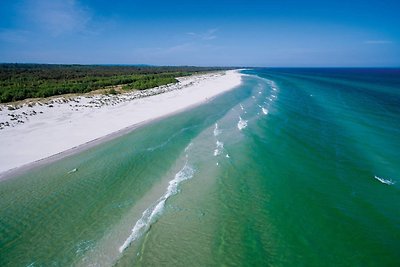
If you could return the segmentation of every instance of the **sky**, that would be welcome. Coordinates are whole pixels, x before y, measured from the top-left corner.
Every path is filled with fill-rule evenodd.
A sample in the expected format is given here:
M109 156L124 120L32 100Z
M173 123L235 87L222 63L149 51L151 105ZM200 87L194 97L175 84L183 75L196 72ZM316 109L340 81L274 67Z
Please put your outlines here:
M135 0L129 1L113 0L0 0L0 63L122 64L221 66L294 67L400 67L400 0L303 0L263 0L248 1L234 0L203 0L167 1Z

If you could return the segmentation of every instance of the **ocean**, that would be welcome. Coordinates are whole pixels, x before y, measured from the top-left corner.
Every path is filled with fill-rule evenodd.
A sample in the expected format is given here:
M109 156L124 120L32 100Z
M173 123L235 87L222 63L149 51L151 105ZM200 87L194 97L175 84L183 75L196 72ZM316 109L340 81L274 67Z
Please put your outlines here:
M245 75L240 86L190 110L150 123L127 134L56 162L39 167L0 182L0 266L400 266L400 69L318 69L261 68L242 71Z

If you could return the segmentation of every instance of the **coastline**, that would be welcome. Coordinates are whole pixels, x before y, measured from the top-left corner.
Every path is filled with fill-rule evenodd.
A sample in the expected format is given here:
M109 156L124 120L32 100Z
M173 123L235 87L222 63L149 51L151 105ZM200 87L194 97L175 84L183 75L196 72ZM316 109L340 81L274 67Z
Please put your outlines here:
M124 101L117 100L113 104L86 108L82 111L78 109L66 112L66 108L70 109L71 105L69 101L61 100L56 107L52 106L48 113L38 117L28 118L27 122L0 130L0 159L0 181L10 178L42 165L48 164L69 156L91 148L97 145L119 137L147 124L173 115L202 104L223 93L240 85L243 74L236 70L186 77L177 84L172 85L173 89L169 90L164 85L159 93L153 89L153 94L149 96L144 91L145 95L139 98L126 98L129 93L120 95ZM19 112L24 113L29 106L24 106ZM79 100L90 98L85 96L78 96ZM128 114L132 116L122 116Z

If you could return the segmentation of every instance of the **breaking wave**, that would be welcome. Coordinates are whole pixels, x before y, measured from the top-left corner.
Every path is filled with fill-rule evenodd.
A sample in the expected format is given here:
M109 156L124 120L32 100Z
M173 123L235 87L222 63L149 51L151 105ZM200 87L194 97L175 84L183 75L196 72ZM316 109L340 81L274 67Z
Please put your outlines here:
M175 175L174 179L170 181L166 192L156 203L148 208L143 212L142 216L136 223L132 230L132 232L123 244L123 245L119 247L119 252L121 253L134 241L144 234L157 219L164 209L165 203L168 198L178 193L178 187L181 182L192 178L194 174L194 169L188 165L186 160L184 167Z
M391 185L395 184L395 181L394 181L390 179L386 179L379 177L375 175L374 178L381 182L382 183L389 185Z
M247 127L247 120L243 120L239 115L239 120L237 124L238 129L241 130Z
M221 154L223 150L224 146L223 142L217 141L216 143L216 147L214 151L214 156L217 156Z
M266 108L262 107L261 109L262 109L263 114L267 115L268 114L268 110Z
M264 115L267 115L268 114L268 110L260 105L257 106L260 108Z
M222 131L219 129L218 124L219 123L215 123L215 127L213 132L214 136L218 136Z

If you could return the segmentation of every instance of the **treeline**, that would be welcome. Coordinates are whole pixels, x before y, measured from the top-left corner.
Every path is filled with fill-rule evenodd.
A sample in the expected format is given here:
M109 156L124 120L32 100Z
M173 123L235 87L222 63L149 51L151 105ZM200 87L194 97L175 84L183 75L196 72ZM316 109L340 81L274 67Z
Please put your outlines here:
M187 66L179 67L133 66L79 65L61 65L39 64L0 64L0 102L4 103L21 100L29 98L40 98L71 93L85 93L111 86L123 85L123 89L127 90L134 89L142 90L158 86L176 82L176 77L185 76L195 73L220 70L224 70L227 68L203 67L193 67Z
M123 89L128 90L135 89L142 90L159 86L163 85L177 82L176 77L179 77L191 75L191 73L189 72L177 72L173 73L169 73L151 74L138 76L136 79L134 78L130 82L123 86Z

